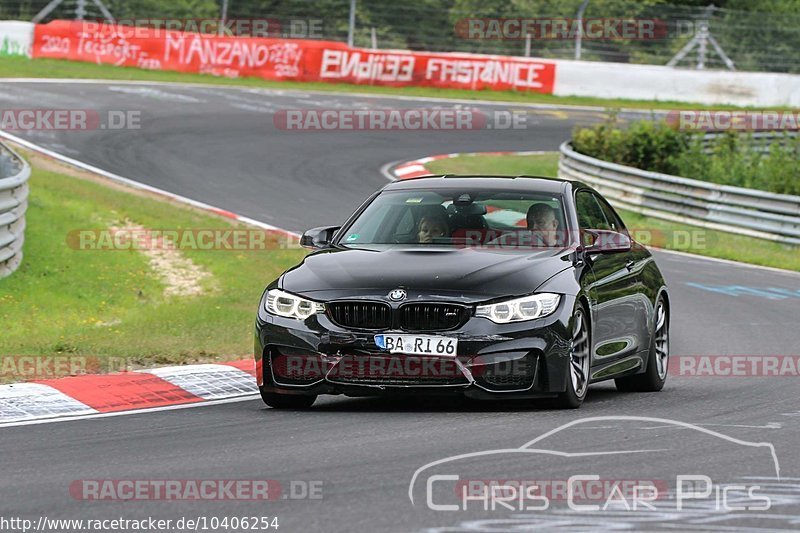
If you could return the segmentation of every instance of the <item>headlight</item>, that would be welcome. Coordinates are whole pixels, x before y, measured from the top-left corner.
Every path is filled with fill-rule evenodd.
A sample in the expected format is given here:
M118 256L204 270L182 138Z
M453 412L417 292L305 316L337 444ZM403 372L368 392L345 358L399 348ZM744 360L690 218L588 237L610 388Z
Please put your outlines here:
M325 308L324 304L308 300L284 291L277 289L268 290L265 306L267 311L272 314L284 317L293 318L304 320L313 314L324 312Z
M549 293L542 293L488 305L477 306L476 316L487 318L498 324L531 320L543 317L553 313L559 305L560 295Z

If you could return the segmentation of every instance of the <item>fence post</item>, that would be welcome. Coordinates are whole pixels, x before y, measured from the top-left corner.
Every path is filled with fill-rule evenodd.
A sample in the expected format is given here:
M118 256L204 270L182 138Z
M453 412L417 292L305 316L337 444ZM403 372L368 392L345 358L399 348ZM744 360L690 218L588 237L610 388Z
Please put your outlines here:
M348 27L348 38L347 42L348 46L352 48L354 45L355 19L356 17L356 0L350 0L349 24Z

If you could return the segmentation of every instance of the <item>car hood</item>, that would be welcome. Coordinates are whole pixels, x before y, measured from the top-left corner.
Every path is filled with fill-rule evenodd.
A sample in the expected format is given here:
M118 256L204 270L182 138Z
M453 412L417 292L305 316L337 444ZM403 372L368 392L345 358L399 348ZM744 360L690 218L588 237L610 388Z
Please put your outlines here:
M327 300L341 298L376 298L386 299L389 292L397 288L405 288L408 294L406 301L440 299L465 303L473 303L499 297L522 295L532 292L550 277L572 266L569 249L552 249L529 251L504 251L469 248L426 248L399 246L379 251L363 249L342 248L320 251L307 256L301 264L284 274L280 288L318 300Z

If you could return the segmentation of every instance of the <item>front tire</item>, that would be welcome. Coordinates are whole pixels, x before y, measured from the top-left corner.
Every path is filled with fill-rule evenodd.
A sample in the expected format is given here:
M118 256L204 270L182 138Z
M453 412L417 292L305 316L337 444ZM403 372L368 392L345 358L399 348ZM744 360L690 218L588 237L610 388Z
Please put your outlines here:
M656 392L661 390L664 386L667 378L669 358L669 309L664 298L660 295L655 308L655 322L653 339L648 356L647 368L644 373L616 379L615 383L618 390L622 392Z
M266 392L262 387L260 391L263 402L269 407L279 409L306 409L312 406L317 398L317 395L296 395L282 394L270 392Z
M581 406L587 394L588 390L592 357L591 331L588 315L583 306L579 305L573 316L573 330L570 351L567 385L565 392L559 394L555 401L557 407L563 409L574 409Z

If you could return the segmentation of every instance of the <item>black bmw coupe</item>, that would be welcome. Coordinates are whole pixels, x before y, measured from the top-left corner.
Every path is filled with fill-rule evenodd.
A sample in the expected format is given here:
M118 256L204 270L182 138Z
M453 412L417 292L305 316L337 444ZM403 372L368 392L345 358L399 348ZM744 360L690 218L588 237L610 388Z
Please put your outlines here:
M311 229L302 236L301 245L316 250L266 287L258 308L255 330L255 354L258 384L265 404L278 408L309 408L320 394L359 396L385 394L462 394L475 399L550 398L560 407L576 408L585 400L589 384L613 378L619 391L659 391L665 384L669 355L670 302L665 282L650 252L632 239L618 214L600 194L581 182L538 177L436 176L393 182L371 196L342 226Z

